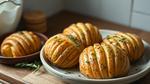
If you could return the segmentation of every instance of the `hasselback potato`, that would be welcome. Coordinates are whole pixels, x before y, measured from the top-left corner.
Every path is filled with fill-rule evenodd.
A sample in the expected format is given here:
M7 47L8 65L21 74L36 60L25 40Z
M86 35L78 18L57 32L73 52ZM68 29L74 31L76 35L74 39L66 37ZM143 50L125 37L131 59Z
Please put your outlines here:
M48 39L44 46L44 53L46 58L52 63L57 66L61 68L69 68L75 66L77 63L78 65L79 56L84 47L83 46L78 40L71 36L67 36L62 34L58 34Z
M50 62L59 67L64 68L69 68L75 66L79 61L79 56L83 49L88 46L98 42L101 42L102 40L102 38L100 34L99 33L98 29L93 25L89 23L76 23L78 24L73 24L68 27L65 29L64 29L63 33L59 34L56 35L50 38L49 39L45 44L44 49L45 55L48 59Z
M84 46L85 47L90 46L88 45L93 45L95 43L101 42L102 40L101 34L99 32L98 28L95 26L89 23L82 23L78 22L78 23L70 25L70 26L65 29L64 28L63 34L67 35L71 35L79 40Z
M142 41L141 38L134 34L128 33L118 32L118 33L111 35L107 36L107 38L105 39L107 39L115 45L120 47L125 50L128 54L128 56L130 60L131 64L132 63L139 59L142 55L144 51L144 46Z
M17 57L27 55L35 52L39 50L41 46L41 42L39 37L34 33L30 31L19 31L19 32L11 34L11 35L5 38L1 45L1 54L4 56L13 57Z
M101 79L111 78L123 76L127 75L130 66L128 56L127 58L127 53L121 49L122 48L116 46L112 44L107 40L103 41L101 44L97 43L93 45L95 46L90 46L84 49L80 56L79 61L80 72L84 75L90 78Z

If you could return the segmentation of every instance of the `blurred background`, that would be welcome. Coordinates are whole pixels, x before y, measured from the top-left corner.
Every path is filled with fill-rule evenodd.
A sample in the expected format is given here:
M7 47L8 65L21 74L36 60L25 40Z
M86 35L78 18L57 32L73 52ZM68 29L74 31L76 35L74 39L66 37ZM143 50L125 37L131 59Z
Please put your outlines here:
M48 16L52 16L54 14L58 13L59 11L66 10L76 12L85 15L94 17L105 20L131 27L141 29L146 31L150 31L150 4L149 6L150 0L24 0L24 10L31 10L40 9L44 11Z

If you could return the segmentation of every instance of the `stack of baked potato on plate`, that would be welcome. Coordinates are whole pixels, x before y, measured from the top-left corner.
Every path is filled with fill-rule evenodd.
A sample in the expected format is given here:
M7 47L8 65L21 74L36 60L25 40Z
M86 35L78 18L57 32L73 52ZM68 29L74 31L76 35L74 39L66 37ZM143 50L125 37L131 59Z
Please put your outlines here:
M129 73L130 65L140 59L144 51L144 46L140 37L134 34L130 33L118 32L114 34L110 35L103 39L97 27L89 23L84 23L78 22L80 23L73 24L66 28L63 32L53 36L48 39L43 48L44 48L44 55L49 61L57 67L62 68L71 68L77 65L78 65L81 73L89 78L98 79L104 79L118 77L125 76Z

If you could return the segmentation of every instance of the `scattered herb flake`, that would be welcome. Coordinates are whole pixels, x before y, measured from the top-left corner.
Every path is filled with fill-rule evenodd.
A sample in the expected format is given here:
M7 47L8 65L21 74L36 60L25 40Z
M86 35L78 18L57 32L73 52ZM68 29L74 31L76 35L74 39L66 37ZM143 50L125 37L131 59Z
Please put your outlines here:
M101 64L102 71L103 70L107 68L105 64Z
M66 71L65 74L72 74L72 72L68 71Z
M75 43L77 47L80 47L80 43L76 38L71 35L67 35L68 38Z
M96 53L92 53L90 54L95 57L94 59L98 58L96 57Z
M85 63L89 64L89 61L87 60L86 59Z

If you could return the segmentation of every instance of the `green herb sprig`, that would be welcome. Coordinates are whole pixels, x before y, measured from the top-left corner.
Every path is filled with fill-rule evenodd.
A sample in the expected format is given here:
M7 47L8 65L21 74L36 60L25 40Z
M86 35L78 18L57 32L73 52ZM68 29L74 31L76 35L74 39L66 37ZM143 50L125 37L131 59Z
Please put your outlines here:
M15 67L20 68L24 68L31 69L36 71L39 70L40 66L42 65L41 61L35 61L31 62L24 62L15 64Z

